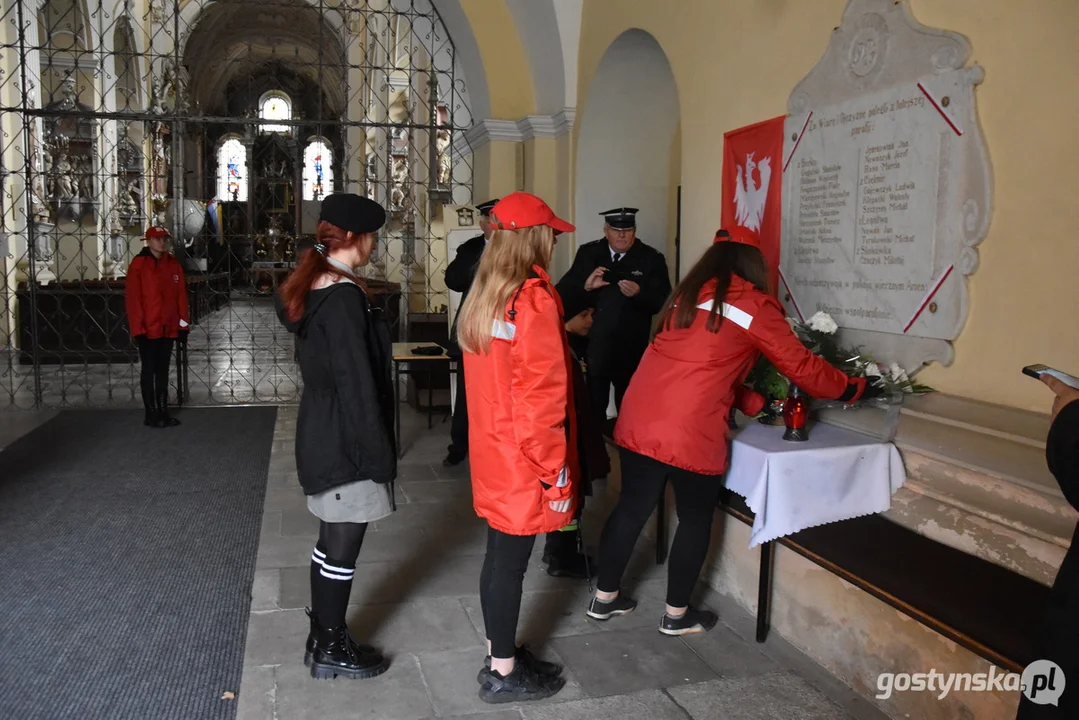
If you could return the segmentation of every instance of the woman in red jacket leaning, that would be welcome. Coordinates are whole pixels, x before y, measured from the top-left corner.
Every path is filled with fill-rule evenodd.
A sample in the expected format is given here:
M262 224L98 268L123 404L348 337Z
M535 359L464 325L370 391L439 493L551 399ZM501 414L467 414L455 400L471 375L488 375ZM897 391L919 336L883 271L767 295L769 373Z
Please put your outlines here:
M188 332L190 322L184 274L180 262L168 252L169 232L162 226L152 226L147 231L144 239L148 245L130 262L125 282L125 301L130 331L138 346L141 364L140 386L145 410L144 426L164 427L180 425L180 421L169 416L167 408L169 364L174 341L182 334Z
M536 536L564 528L574 516L578 470L570 356L561 303L547 272L558 232L572 232L575 227L558 218L540 198L519 191L504 198L491 210L492 233L458 323L458 339L462 349L468 405L472 485L475 510L489 525L486 555L480 579L481 606L488 640L488 662L478 675L480 699L492 703L542 699L558 692L564 686L560 666L536 659L527 649L515 646L524 575Z
M731 231L719 230L712 246L678 285L662 314L660 328L629 384L613 436L620 452L622 485L620 498L601 535L597 590L586 613L598 621L632 612L637 602L619 594L619 585L638 536L670 480L674 488L679 522L670 553L666 611L658 628L663 634L678 635L706 631L715 625L716 615L688 606L708 549L712 522L728 461L729 417L733 406L752 416L763 410L765 399L742 384L762 352L790 379L814 397L854 402L866 393L866 379L850 378L807 350L790 329L780 304L767 291L767 269L754 234L738 226Z

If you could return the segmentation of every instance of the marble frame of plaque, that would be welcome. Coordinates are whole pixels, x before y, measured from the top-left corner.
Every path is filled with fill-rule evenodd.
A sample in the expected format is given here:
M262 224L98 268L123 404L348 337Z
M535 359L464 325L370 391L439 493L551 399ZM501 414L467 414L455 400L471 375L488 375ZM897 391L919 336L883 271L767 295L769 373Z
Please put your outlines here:
M850 0L822 58L790 94L785 129L780 297L791 316L807 318L823 309L839 324L841 342L858 346L913 373L934 360L948 366L954 358L953 341L961 334L969 309L967 278L978 268L978 246L988 232L992 210L992 174L988 152L977 117L975 88L985 77L980 65L967 66L971 44L960 34L921 26L906 3L892 0Z

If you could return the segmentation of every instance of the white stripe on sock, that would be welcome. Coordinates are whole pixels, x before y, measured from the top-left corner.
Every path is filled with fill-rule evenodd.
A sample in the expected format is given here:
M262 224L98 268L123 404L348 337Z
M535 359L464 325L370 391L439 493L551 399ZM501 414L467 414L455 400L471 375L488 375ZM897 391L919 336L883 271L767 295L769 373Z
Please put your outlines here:
M317 557L320 561L325 559L326 555L321 551L320 551L317 546L313 550L313 557Z
M329 573L324 568L319 572L322 576L330 579L339 580L353 580L353 574L351 573L344 575Z

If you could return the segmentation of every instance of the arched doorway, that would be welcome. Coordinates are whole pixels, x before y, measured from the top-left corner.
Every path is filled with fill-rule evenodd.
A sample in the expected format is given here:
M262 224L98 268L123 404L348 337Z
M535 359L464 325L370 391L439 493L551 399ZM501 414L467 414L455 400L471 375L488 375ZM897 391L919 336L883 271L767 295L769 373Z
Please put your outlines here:
M603 237L604 220L598 213L614 208L637 207L637 238L664 253L672 275L676 275L676 246L678 199L681 169L679 100L675 80L665 53L652 35L636 28L620 35L605 52L590 86L581 115L577 152L576 191L576 237L579 244ZM615 411L613 387L606 415L613 418Z
M0 259L0 407L120 406L139 403L137 353L126 332L122 277L148 224L165 224L173 231L175 253L185 264L193 323L176 386L192 404L296 401L300 391L291 336L276 322L270 297L312 238L321 198L335 190L367 194L387 207L390 217L367 275L393 323L395 339L407 339L409 318L442 310L449 300L440 278L444 260L438 252L442 205L471 203L471 159L454 140L472 124L468 95L450 37L430 0L380 0L334 5L297 0L274 2L193 0L155 5L146 13L88 12L82 0L15 0L25 22L0 32L0 116L6 136L19 139L3 147L3 226L10 238L12 258Z
M605 52L589 88L581 113L577 152L576 191L576 219L578 244L602 237L604 220L597 213L613 208L626 206L637 207L638 238L665 253L669 267L674 268L674 245L677 205L677 191L681 171L679 99L674 77L665 53L653 36L636 28L620 35Z

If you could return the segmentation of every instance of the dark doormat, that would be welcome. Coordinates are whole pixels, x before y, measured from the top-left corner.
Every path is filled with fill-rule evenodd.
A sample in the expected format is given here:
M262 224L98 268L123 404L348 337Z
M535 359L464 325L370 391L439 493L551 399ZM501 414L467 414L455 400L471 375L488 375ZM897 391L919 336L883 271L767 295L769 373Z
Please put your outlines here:
M276 407L184 409L179 428L144 428L141 411L65 411L0 452L0 717L20 720L66 718L184 720L236 717L236 700L222 699L228 692L238 694Z

